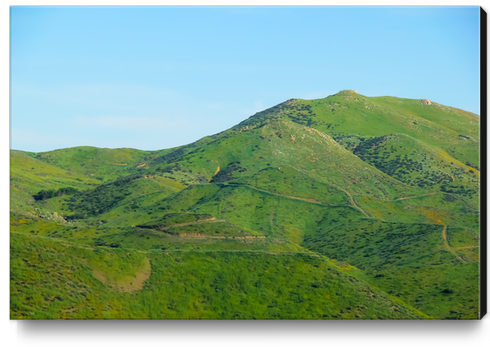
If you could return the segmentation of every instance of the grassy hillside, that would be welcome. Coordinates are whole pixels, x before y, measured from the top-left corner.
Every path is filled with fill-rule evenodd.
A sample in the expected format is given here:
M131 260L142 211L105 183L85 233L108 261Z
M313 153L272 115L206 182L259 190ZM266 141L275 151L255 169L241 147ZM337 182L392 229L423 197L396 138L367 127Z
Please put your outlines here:
M174 171L187 173L201 183L206 181L196 179L203 176L207 180L213 183L230 181L234 179L256 175L259 171L269 168L289 167L316 180L341 189L347 189L353 194L367 194L382 198L397 196L401 192L407 190L417 191L392 178L367 164L334 141L331 137L314 129L299 125L288 120L280 121L272 118L265 121L260 126L230 130L220 136L213 142L202 148L198 151L194 151L180 157L176 163L171 164ZM154 172L160 173L158 167Z
M84 146L58 150L36 154L33 157L59 167L72 170L83 175L105 179L110 179L129 174L139 166L144 164L145 159L153 152L145 151L141 151L129 148L117 149L109 149Z
M64 187L70 187L78 189L89 189L101 183L99 180L75 173L70 170L61 169L57 167L31 157L28 153L12 150L10 154L10 213L19 216L30 216L39 215L35 210L42 210L47 213L50 212L35 202L34 195L42 190L57 190Z
M363 96L353 91L343 91L319 100L292 99L258 113L234 127L185 146L157 151L77 147L41 153L11 151L11 319L144 319L479 319L480 203L479 116L425 100Z
M202 252L163 252L159 251L131 252L101 248L93 250L46 239L13 234L11 238L11 318L16 319L60 319L77 318L100 319L303 319L418 319L427 317L416 310L407 307L388 295L353 277L326 259L308 254L297 253L278 255L262 252L230 252L224 251Z
M359 135L363 136L376 137L394 134L405 134L433 146L441 148L455 158L463 162L469 161L471 165L478 166L479 158L479 131L480 121L478 116L468 112L434 103L428 105L422 100L406 99L390 97L366 97L355 92L346 90L323 99L310 100L292 99L255 115L240 124L245 126L263 122L271 117L288 118L297 123L311 127L332 136Z
M478 273L478 254L473 253L477 250L478 239L477 234L464 230L456 230L448 237L445 225L383 222L372 220L361 220L355 222L347 223L341 227L331 227L329 223L322 223L316 231L306 237L304 247L336 259L342 259L364 271L366 280L389 293L397 296L424 312L432 316L452 319L463 318L478 319L479 278ZM453 241L458 240L457 246L452 246Z

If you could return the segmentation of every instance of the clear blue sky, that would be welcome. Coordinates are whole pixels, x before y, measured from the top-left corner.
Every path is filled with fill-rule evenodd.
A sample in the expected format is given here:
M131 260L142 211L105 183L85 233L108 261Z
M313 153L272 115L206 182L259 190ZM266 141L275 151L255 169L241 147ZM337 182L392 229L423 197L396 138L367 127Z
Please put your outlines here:
M479 114L479 7L186 7L11 7L11 148L37 152L82 145L116 148L127 147L150 150L179 146L229 128L255 113L291 98L311 99L325 97L344 89L354 89L366 96L388 95L409 98L424 98Z

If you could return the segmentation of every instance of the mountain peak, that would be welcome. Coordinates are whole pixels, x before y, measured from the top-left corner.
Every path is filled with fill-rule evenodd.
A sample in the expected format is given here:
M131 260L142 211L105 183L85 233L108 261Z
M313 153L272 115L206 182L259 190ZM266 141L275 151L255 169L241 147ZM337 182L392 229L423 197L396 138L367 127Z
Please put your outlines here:
M357 90L343 90L339 91L336 95L343 95L354 94L358 94Z

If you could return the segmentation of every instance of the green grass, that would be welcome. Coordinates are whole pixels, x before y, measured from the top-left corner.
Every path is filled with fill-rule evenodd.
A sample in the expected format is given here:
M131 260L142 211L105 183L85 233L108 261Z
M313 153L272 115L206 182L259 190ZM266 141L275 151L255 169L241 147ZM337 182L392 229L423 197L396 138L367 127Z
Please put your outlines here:
M111 180L121 176L127 175L137 170L137 166L144 164L146 159L151 156L152 152L146 151L141 151L129 148L115 149L100 148L84 146L33 154L33 157L58 167L71 170L83 175L91 177L98 177L104 180ZM145 170L143 165L140 171Z
M11 243L11 319L384 319L477 319L479 315L480 208L479 116L434 103L428 106L417 100L383 97L369 98L347 90L325 98L314 100L292 99L257 114L227 130L180 147L156 151L78 147L39 153L11 151L11 200L10 219ZM45 193L40 201L39 191L60 191L66 195Z
M470 204L467 201L463 196L455 194L439 193L435 192L434 194L417 197L408 197L402 200L388 201L377 200L364 197L357 199L358 204L366 211L380 220L395 222L404 222L411 223L415 222L424 223L443 223L449 225L472 228L474 231L479 230L479 211Z
M441 185L446 185L456 181L465 184L478 183L479 171L462 163L442 150L425 144L404 134L396 134L387 136L367 138L356 136L341 137L335 138L363 160L396 179L412 186L418 186L422 188L439 189Z
M299 198L307 201L316 202L321 204L338 205L349 205L349 199L343 191L333 186L326 183L320 182L307 175L296 170L290 167L270 167L260 171L256 174L250 177L247 176L231 182L233 183L242 184L284 197Z
M392 223L370 220L362 220L357 222L340 226L333 226L329 223L322 225L313 233L307 236L303 245L308 249L319 252L331 258L343 260L363 271L363 279L389 293L397 296L418 309L432 316L442 318L461 318L478 319L478 310L479 266L476 258L463 257L467 262L462 262L444 248L442 233L443 225L426 224ZM450 246L474 246L476 233L465 230L456 229L447 234Z
M11 319L63 319L72 318L99 319L103 318L120 319L370 319L377 318L406 319L421 319L424 315L396 301L362 281L352 277L327 260L307 254L289 254L275 255L252 252L170 252L129 253L124 250L101 249L96 252L83 248L71 247L61 243L29 236L12 235L11 246ZM144 288L134 293L126 292L100 281L94 273L101 270L113 278L130 277L142 268L145 257L151 260L151 276L144 284Z

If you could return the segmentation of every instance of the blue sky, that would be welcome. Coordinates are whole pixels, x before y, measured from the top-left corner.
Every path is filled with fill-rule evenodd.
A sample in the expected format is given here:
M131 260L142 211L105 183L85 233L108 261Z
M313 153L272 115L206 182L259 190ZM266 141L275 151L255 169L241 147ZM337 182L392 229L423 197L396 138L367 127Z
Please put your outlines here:
M83 145L114 148L127 147L150 150L179 146L229 128L255 113L291 98L322 98L344 89L354 89L366 96L388 95L409 98L424 98L479 114L479 7L138 7L11 7L11 148L36 152Z

